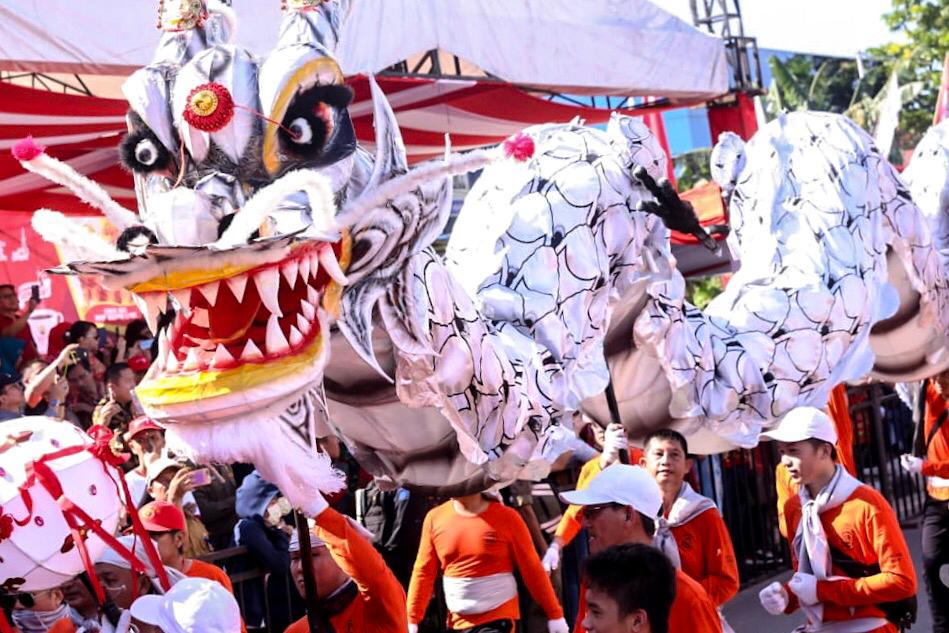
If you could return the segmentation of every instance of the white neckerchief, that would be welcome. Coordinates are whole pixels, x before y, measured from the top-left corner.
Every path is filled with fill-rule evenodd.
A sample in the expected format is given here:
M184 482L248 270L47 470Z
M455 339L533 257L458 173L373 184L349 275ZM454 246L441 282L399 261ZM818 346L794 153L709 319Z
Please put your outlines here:
M697 493L687 482L683 482L676 498L671 507L667 518L660 516L657 520L657 528L654 540L655 546L665 554L677 569L681 569L681 560L676 541L670 529L687 523L707 510L717 507L712 500Z
M829 483L812 499L806 486L801 486L799 493L802 509L802 516L793 540L793 547L798 555L798 572L812 574L819 580L832 580L830 545L820 519L821 514L842 504L863 484L844 470L841 466L837 465L834 475ZM823 623L823 603L812 605L800 605L808 617L808 624L798 630L811 632L844 633L870 631L884 624L886 620L875 618L865 618L858 620Z

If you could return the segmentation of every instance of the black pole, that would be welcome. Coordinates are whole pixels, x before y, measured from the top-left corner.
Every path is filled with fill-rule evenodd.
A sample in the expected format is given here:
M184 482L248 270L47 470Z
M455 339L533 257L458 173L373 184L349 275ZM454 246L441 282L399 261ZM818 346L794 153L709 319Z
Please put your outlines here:
M618 405L615 394L611 376L610 378L605 393L606 398L610 414L611 422L617 424L622 424ZM630 461L627 448L621 448L618 455L620 463L629 465Z
M296 526L299 542L305 593L308 626L310 633L320 633L327 630L321 627L323 620L318 600L317 585L311 561L312 551L309 528L307 517L297 510L295 514Z

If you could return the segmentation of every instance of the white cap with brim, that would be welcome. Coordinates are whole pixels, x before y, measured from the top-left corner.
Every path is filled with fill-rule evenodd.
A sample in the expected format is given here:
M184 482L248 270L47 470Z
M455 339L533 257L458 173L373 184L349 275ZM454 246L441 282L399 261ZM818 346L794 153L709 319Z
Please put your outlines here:
M593 477L585 489L560 494L562 501L573 505L586 506L613 503L632 507L638 512L651 518L657 517L661 511L662 497L659 487L651 475L643 467L621 464L613 464Z
M776 427L760 435L761 440L774 440L789 443L802 441L810 439L816 439L836 445L838 438L834 424L827 414L820 410L812 407L798 407L783 416Z
M170 468L180 469L182 465L181 463L165 455L164 455L148 464L146 471L146 485L149 485L166 470Z
M202 578L187 578L174 585L170 591L163 595L149 595L138 598L131 606L131 615L139 621L159 627L165 633L235 633L241 629L240 614L239 608L234 596L218 582Z
M313 519L308 519L308 523L310 528L310 540L311 548L322 547L326 545L315 533L315 523ZM290 537L288 552L293 553L300 551L299 534L297 529L294 529Z

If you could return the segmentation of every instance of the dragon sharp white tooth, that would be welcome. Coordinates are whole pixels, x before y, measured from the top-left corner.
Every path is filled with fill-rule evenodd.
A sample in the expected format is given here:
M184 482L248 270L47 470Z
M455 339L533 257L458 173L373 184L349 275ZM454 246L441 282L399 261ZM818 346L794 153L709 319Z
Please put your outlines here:
M290 346L280 327L277 315L272 314L268 321L267 325L265 342L267 355L281 354L289 350Z
M227 284L238 303L242 302L248 280L248 276L246 274L242 274L227 279Z
M176 310L184 316L190 316L191 312L191 296L192 288L187 288L171 291L170 294L173 300L173 304Z
M224 365L232 365L234 362L234 358L223 344L218 344L211 362L211 367L218 367Z
M165 368L167 373L175 373L178 371L180 364L175 354L174 350L169 349L168 357Z
M279 283L280 271L275 267L271 267L260 271L254 275L254 280L256 284L261 301L272 315L283 316L279 304Z
M311 275L314 279L318 276L320 269L320 263L319 258L318 249L316 249L308 256L310 267Z
M199 286L198 289L211 307L215 306L220 286L220 281L216 281Z
M298 259L298 271L300 277L304 283L308 282L310 273L310 260L309 256L305 256Z
M307 290L307 300L310 304L314 306L319 305L320 301L320 296L319 292L308 285Z
M280 266L280 271L290 288L294 287L296 282L299 270L299 264L297 259L291 259Z
M318 251L318 256L320 263L334 281L341 285L346 285L348 281L338 262L334 250L328 245L322 245Z
M306 320L312 322L315 318L316 309L313 304L312 304L306 300L301 300L301 311Z
M306 319L303 314L299 313L297 315L297 328L304 336L308 335L312 328L311 322Z
M242 352L241 356L241 360L249 361L252 360L258 360L264 357L263 355L255 343L250 339L248 339Z
M199 369L201 365L199 351L196 347L189 348L189 350L183 365L183 369L187 371Z
M157 325L160 317L167 309L167 295L163 292L149 292L151 293L135 294L133 292L133 297L149 328L152 333L156 333L158 329Z
M295 326L291 325L289 329L289 341L291 348L296 348L303 342L304 338L300 332Z

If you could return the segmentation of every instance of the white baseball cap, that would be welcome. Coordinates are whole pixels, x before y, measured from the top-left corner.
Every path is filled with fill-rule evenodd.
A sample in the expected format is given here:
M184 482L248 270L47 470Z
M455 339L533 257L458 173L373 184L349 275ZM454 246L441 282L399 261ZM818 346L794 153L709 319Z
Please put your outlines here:
M594 476L585 489L560 494L562 501L570 504L584 506L614 503L632 507L637 511L651 518L658 517L662 506L662 497L659 487L651 475L643 467L621 464L613 464Z
M784 415L777 426L771 430L761 434L761 440L775 440L783 442L796 442L811 439L817 439L833 444L837 443L837 434L833 423L827 414L820 410L812 407L797 407Z
M233 595L221 584L212 580L201 578L187 578L177 582L165 595L148 595L138 598L131 606L131 615L141 622L157 626L165 633L235 633L241 630L240 613L238 605Z
M182 464L169 456L165 454L148 464L146 468L146 485L149 485L166 470L172 468L178 469L182 468Z

